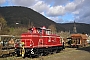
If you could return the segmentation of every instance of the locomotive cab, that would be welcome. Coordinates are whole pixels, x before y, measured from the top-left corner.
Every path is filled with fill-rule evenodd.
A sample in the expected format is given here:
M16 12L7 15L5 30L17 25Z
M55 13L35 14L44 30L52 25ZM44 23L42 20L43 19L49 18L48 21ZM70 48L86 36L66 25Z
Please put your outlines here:
M45 36L46 32L46 28L44 26L41 28L42 27L38 28L35 27L28 29L28 33L33 34L44 34ZM47 30L48 33L50 30Z

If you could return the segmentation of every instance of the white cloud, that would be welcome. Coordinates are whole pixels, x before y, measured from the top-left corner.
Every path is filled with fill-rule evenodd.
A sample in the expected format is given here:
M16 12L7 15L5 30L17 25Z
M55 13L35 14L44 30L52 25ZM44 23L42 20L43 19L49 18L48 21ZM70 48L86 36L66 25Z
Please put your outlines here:
M2 4L6 2L6 0L0 0L0 4Z
M77 5L73 2L69 3L65 6L66 11L67 11L71 12L75 10L76 6Z
M76 4L73 2L68 2L65 6L63 5L51 6L47 12L47 15L50 16L54 17L57 16L55 17L64 15L69 12L70 13L79 14L79 11L75 11L78 4Z
M40 13L44 16L45 16L45 13L43 12Z
M47 11L49 9L49 5L45 4L43 1L39 1L34 5L30 7L36 11L41 12L39 13Z
M90 24L90 19L89 21L90 17L89 15L88 17L82 18L76 18L76 21L80 23L86 23Z
M76 12L74 12L76 8L77 4L74 3L74 2L70 2L65 5L66 6L61 5L55 6L51 6L47 12L47 15L50 16L61 16L66 14L67 12L72 13L73 12L74 13L78 13L78 11Z
M55 7L50 7L47 13L48 16L58 16L66 14L65 13L65 7L61 6L53 6Z
M73 11L75 12L71 12L76 15L77 14L79 14L79 11Z
M79 12L78 16L77 14L75 15L76 17L75 19L77 23L78 22L81 23L79 22L86 23L90 23L90 0L80 0L79 4L77 6L77 11L79 11ZM77 18L78 17L80 18Z
M12 3L16 4L14 5L24 6L28 7L35 4L38 0L12 0Z
M74 18L77 22L81 22L90 23L90 0L73 0L71 3L70 0L34 0L34 2L31 2L35 4L31 6L33 6L34 7L32 8L41 13L43 13L43 15L46 15L48 17L53 17L49 19L51 19L56 22L64 22L63 19L59 18L59 16L63 16L67 13L71 13L74 14ZM79 17L77 20L76 17Z
M64 3L64 5L68 3L69 2L71 1L68 0L41 0L48 4L52 4L54 6L63 5Z
M56 23L60 23L63 22L63 19L59 17L46 17L48 18L56 22Z

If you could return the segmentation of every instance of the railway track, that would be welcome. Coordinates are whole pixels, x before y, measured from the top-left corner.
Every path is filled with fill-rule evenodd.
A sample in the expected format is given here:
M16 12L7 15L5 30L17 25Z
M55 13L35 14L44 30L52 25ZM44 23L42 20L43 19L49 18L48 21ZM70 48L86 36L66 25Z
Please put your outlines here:
M49 58L47 57L53 56L59 54L61 54L73 51L74 50L76 49L74 48L67 48L63 50L58 53L48 54L50 55L45 56L41 56L37 58L33 58L27 57L23 60L27 59L26 60L30 59L33 60L44 60L44 58ZM19 60L24 59L22 57L10 56L11 57L2 58L1 56L0 60L4 60L5 59L6 60L8 58L9 59L16 60L14 59Z
M61 53L64 53L73 51L77 49L78 48L66 48L66 49L61 51Z
M37 58L32 58L26 57L26 58L11 56L13 57L1 58L0 59L1 60L65 60L70 59L77 58L77 56L79 60L80 59L83 57L81 56L81 58L78 56L82 55L83 55L83 52L86 56L90 56L90 53L86 52L88 51L79 50L75 49L77 48L67 48L64 50L60 51L60 53L48 54L50 55L45 56L41 56ZM89 47L88 49L90 49ZM73 57L74 56L76 57ZM70 58L70 57L71 57L72 58Z

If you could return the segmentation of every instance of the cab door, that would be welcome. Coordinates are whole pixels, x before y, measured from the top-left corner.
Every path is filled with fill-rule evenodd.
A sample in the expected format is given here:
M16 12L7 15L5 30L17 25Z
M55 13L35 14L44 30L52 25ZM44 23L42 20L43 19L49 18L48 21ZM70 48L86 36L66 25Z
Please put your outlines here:
M43 47L43 39L39 39L38 43L38 47Z

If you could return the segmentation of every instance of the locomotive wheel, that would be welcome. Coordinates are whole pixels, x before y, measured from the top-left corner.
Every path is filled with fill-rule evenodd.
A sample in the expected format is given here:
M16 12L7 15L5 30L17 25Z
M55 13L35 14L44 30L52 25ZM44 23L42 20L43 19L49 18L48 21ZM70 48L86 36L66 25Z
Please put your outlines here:
M47 52L45 52L44 51L43 56L45 56L49 54L48 50Z
M56 53L58 53L64 48L59 47L58 46Z
M17 50L15 54L16 57L20 57L20 51Z
M40 55L38 56L43 56L44 54L45 53L40 53Z
M11 54L14 56L17 54L13 53Z
M52 53L54 54L58 51L56 50Z
M16 57L20 57L20 55L18 51L15 55Z
M20 54L15 55L18 57L20 57Z
M39 56L40 55L35 55L32 57L38 58Z
M31 55L32 58L38 58L39 56L39 54L35 55Z
M61 50L57 50L56 53L59 53L60 51Z

